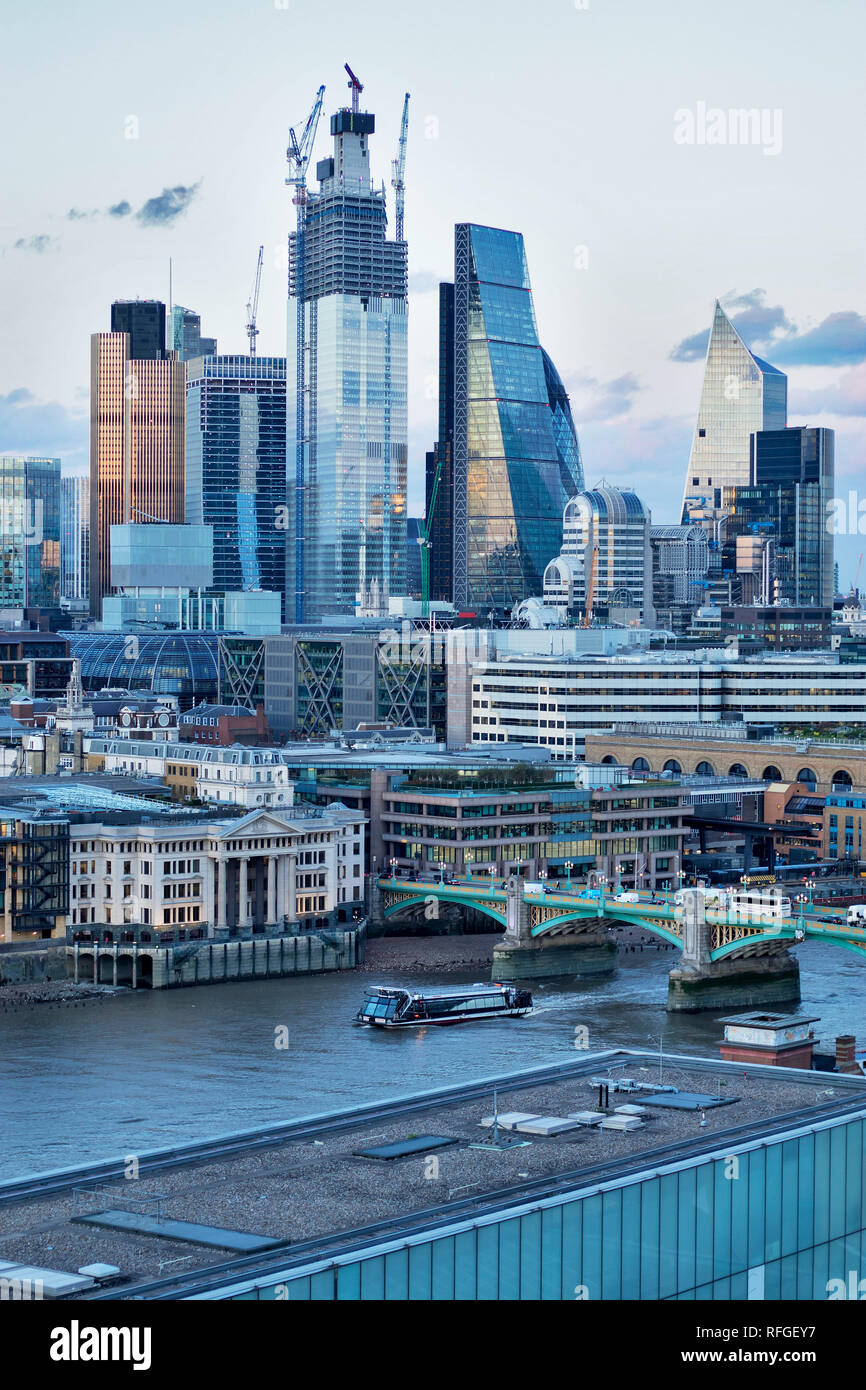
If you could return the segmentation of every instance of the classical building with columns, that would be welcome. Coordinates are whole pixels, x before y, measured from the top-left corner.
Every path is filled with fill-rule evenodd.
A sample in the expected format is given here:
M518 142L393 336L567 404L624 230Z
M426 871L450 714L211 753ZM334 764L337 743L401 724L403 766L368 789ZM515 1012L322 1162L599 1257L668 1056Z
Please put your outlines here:
M158 932L180 930L208 936L281 930L295 923L307 929L350 921L363 912L365 817L338 803L324 808L308 806L255 810L240 818L188 813L136 817L90 811L70 816L70 890L68 924L74 932L105 929L113 934L135 927Z

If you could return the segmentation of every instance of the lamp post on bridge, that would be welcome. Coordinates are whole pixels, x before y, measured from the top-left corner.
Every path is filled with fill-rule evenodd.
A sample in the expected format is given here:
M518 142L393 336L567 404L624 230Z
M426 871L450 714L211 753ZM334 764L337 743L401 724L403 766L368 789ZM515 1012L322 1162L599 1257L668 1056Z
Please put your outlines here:
M465 877L467 880L471 879L471 864L474 856L471 850L464 850L464 855Z
M574 866L573 861L567 860L564 865L567 875L567 881L568 891L571 891L571 871Z
M494 880L496 872L496 865L494 864L488 867L488 871L490 875L490 894L493 895L494 891Z

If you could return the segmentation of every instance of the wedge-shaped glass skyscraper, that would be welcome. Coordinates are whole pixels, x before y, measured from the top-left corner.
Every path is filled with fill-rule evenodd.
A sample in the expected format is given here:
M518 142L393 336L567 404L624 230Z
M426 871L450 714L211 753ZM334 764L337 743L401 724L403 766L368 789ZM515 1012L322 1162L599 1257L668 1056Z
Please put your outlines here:
M700 406L685 483L683 503L683 521L687 523L690 512L712 512L723 507L723 488L748 484L750 480L750 436L757 431L784 429L787 423L787 376L750 351L717 300L708 347Z
M546 564L560 552L564 503L583 486L579 446L567 396L555 367L539 344L523 238L520 233L462 223L455 230L453 516L453 587L456 606L486 613L507 611L524 598L541 594Z

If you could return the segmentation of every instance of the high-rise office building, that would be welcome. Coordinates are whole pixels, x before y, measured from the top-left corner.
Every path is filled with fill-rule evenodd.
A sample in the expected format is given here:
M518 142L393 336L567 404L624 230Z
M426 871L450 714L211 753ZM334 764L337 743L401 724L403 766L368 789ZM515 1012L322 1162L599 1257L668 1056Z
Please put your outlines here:
M727 568L735 568L738 547L742 558L741 537L765 536L770 541L774 572L773 601L799 606L804 605L832 608L834 597L834 537L826 519L834 491L834 430L823 428L793 427L756 432L751 439L749 485L724 489L723 504L729 514L725 524Z
M650 512L634 491L604 485L577 494L566 503L563 515L563 537L561 553L547 565L543 581L544 605L559 609L563 617L610 616L612 610L634 615L634 621L650 626L655 620L653 601L653 571Z
M462 223L455 228L453 492L453 602L460 608L486 613L505 613L524 598L541 594L545 566L560 552L562 515L565 504L583 485L579 448L568 399L559 376L539 344L523 237L520 233Z
M334 154L317 163L318 190L306 195L301 232L290 235L287 376L287 452L289 527L287 592L292 593L295 620L315 619L327 614L352 613L406 592L407 376L407 243L388 240L385 192L371 182L369 139L376 127L373 113L343 108L331 118ZM298 339L303 343L304 390L298 395ZM303 334L297 331L299 303Z
M219 355L198 357L187 364L186 441L186 522L213 526L213 586L219 591L266 590L285 595L286 573L286 367L285 358Z
M441 283L439 287L439 364L438 387L438 431L433 450L426 455L425 489L425 514L429 521L432 512L428 555L430 599L451 602L453 590L453 446L454 410L454 283Z
M787 376L751 352L717 301L707 352L701 399L684 488L682 520L688 523L690 512L709 517L723 506L723 488L749 484L750 478L750 438L755 431L784 429L787 422Z
M88 599L89 592L90 479L86 476L69 476L61 479L60 548L60 592L63 598L80 601Z
M127 333L130 340L129 357L137 361L150 360L163 360L167 357L166 340L166 312L164 302L152 300L135 300L131 301L115 301L111 307L111 333Z
M201 316L181 305L173 305L168 320L168 349L177 351L179 359L185 362L201 356L214 356L217 352L217 339L201 336Z
M55 607L60 601L60 459L0 455L0 607Z
M150 301L112 304L112 324L125 325L108 333L95 333L91 339L90 537L90 609L93 617L100 617L102 596L110 591L110 525L153 520L180 523L184 518L184 393L185 365L164 348L165 305Z

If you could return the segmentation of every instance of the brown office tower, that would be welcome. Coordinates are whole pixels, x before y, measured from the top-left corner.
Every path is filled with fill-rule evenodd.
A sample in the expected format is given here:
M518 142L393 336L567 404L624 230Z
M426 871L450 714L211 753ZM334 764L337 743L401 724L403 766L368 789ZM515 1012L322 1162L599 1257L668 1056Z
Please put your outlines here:
M111 592L109 535L111 525L152 520L179 523L184 521L185 364L165 348L165 305L157 301L133 301L112 304L112 332L91 335L91 489L90 607L93 618L100 618L103 596Z

